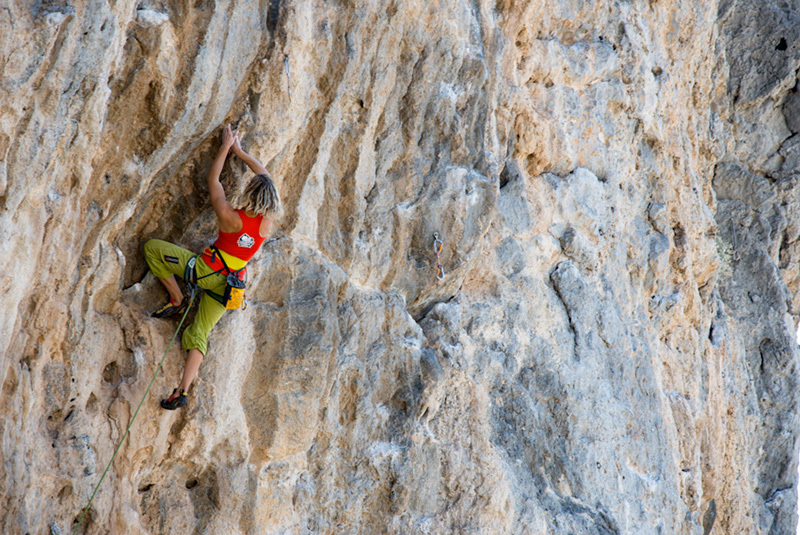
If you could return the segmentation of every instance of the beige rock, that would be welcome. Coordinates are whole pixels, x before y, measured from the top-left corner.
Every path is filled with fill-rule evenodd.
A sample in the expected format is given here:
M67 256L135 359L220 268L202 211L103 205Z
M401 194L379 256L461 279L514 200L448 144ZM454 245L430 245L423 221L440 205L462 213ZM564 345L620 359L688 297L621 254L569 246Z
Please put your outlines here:
M13 2L0 10L0 350L1 521L7 533L70 533L144 397L142 406L78 533L514 533L631 534L794 533L797 522L797 318L800 311L800 208L797 77L800 61L798 3L754 3L741 0L592 3L571 1L433 2L209 2ZM157 406L182 371L183 354L170 340L178 323L148 317L164 296L141 256L143 242L157 236L196 250L213 241L216 225L204 182L224 122L238 123L245 147L260 158L277 180L287 212L252 265L247 310L227 313L215 328L187 409L167 414ZM231 196L250 175L233 157L222 175ZM434 233L443 240L444 280L437 280Z

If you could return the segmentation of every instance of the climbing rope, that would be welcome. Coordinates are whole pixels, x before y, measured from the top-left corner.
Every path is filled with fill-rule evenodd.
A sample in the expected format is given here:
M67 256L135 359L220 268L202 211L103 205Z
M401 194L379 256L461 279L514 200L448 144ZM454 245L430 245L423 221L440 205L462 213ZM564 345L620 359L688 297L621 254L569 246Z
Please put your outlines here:
M167 348L158 365L149 384L132 417L127 427L101 477L94 489L90 498L81 515L79 520L71 535L76 535L89 508L98 490L117 454L136 418L151 388L158 373L162 367L163 363L173 344L178 334L193 303L197 287L190 284L191 294L188 305L178 326L169 343Z
M439 280L443 280L445 275L444 267L442 266L440 257L443 247L443 242L439 238L438 231L434 235L434 251L436 255L437 266L436 277Z

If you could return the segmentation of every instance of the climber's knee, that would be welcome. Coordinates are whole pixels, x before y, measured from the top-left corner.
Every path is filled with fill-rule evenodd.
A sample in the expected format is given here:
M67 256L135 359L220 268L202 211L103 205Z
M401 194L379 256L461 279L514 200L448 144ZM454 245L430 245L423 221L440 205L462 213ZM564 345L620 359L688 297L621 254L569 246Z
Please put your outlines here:
M196 350L200 352L203 355L207 354L208 342L207 343L208 334L201 331L201 329L198 329L195 323L185 330L182 336L182 346L185 351Z

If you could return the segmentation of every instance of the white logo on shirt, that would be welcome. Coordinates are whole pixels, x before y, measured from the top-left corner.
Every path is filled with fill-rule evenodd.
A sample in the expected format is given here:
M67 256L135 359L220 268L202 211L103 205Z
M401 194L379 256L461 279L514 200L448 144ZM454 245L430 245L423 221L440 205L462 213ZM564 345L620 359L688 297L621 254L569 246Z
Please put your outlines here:
M251 248L255 243L255 239L249 236L246 232L240 236L237 242L237 246L244 248Z

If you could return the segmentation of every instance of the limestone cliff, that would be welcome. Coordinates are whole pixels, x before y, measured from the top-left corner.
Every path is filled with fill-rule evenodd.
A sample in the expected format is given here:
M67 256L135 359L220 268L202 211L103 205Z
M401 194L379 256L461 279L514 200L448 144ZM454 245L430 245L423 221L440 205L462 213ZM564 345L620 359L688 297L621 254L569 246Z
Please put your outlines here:
M287 211L253 265L247 311L229 312L217 326L187 409L168 414L157 405L178 379L184 355L175 346L79 529L80 533L407 534L791 534L797 525L798 349L794 332L800 306L800 0L425 0L343 1L11 0L0 6L0 375L0 520L7 534L70 534L146 389L177 322L148 317L165 295L143 261L141 246L150 238L166 239L197 250L216 236L204 179L225 122L238 122L245 145L276 177ZM249 175L233 158L223 172L223 184L233 193ZM443 238L444 281L436 278L433 233Z

